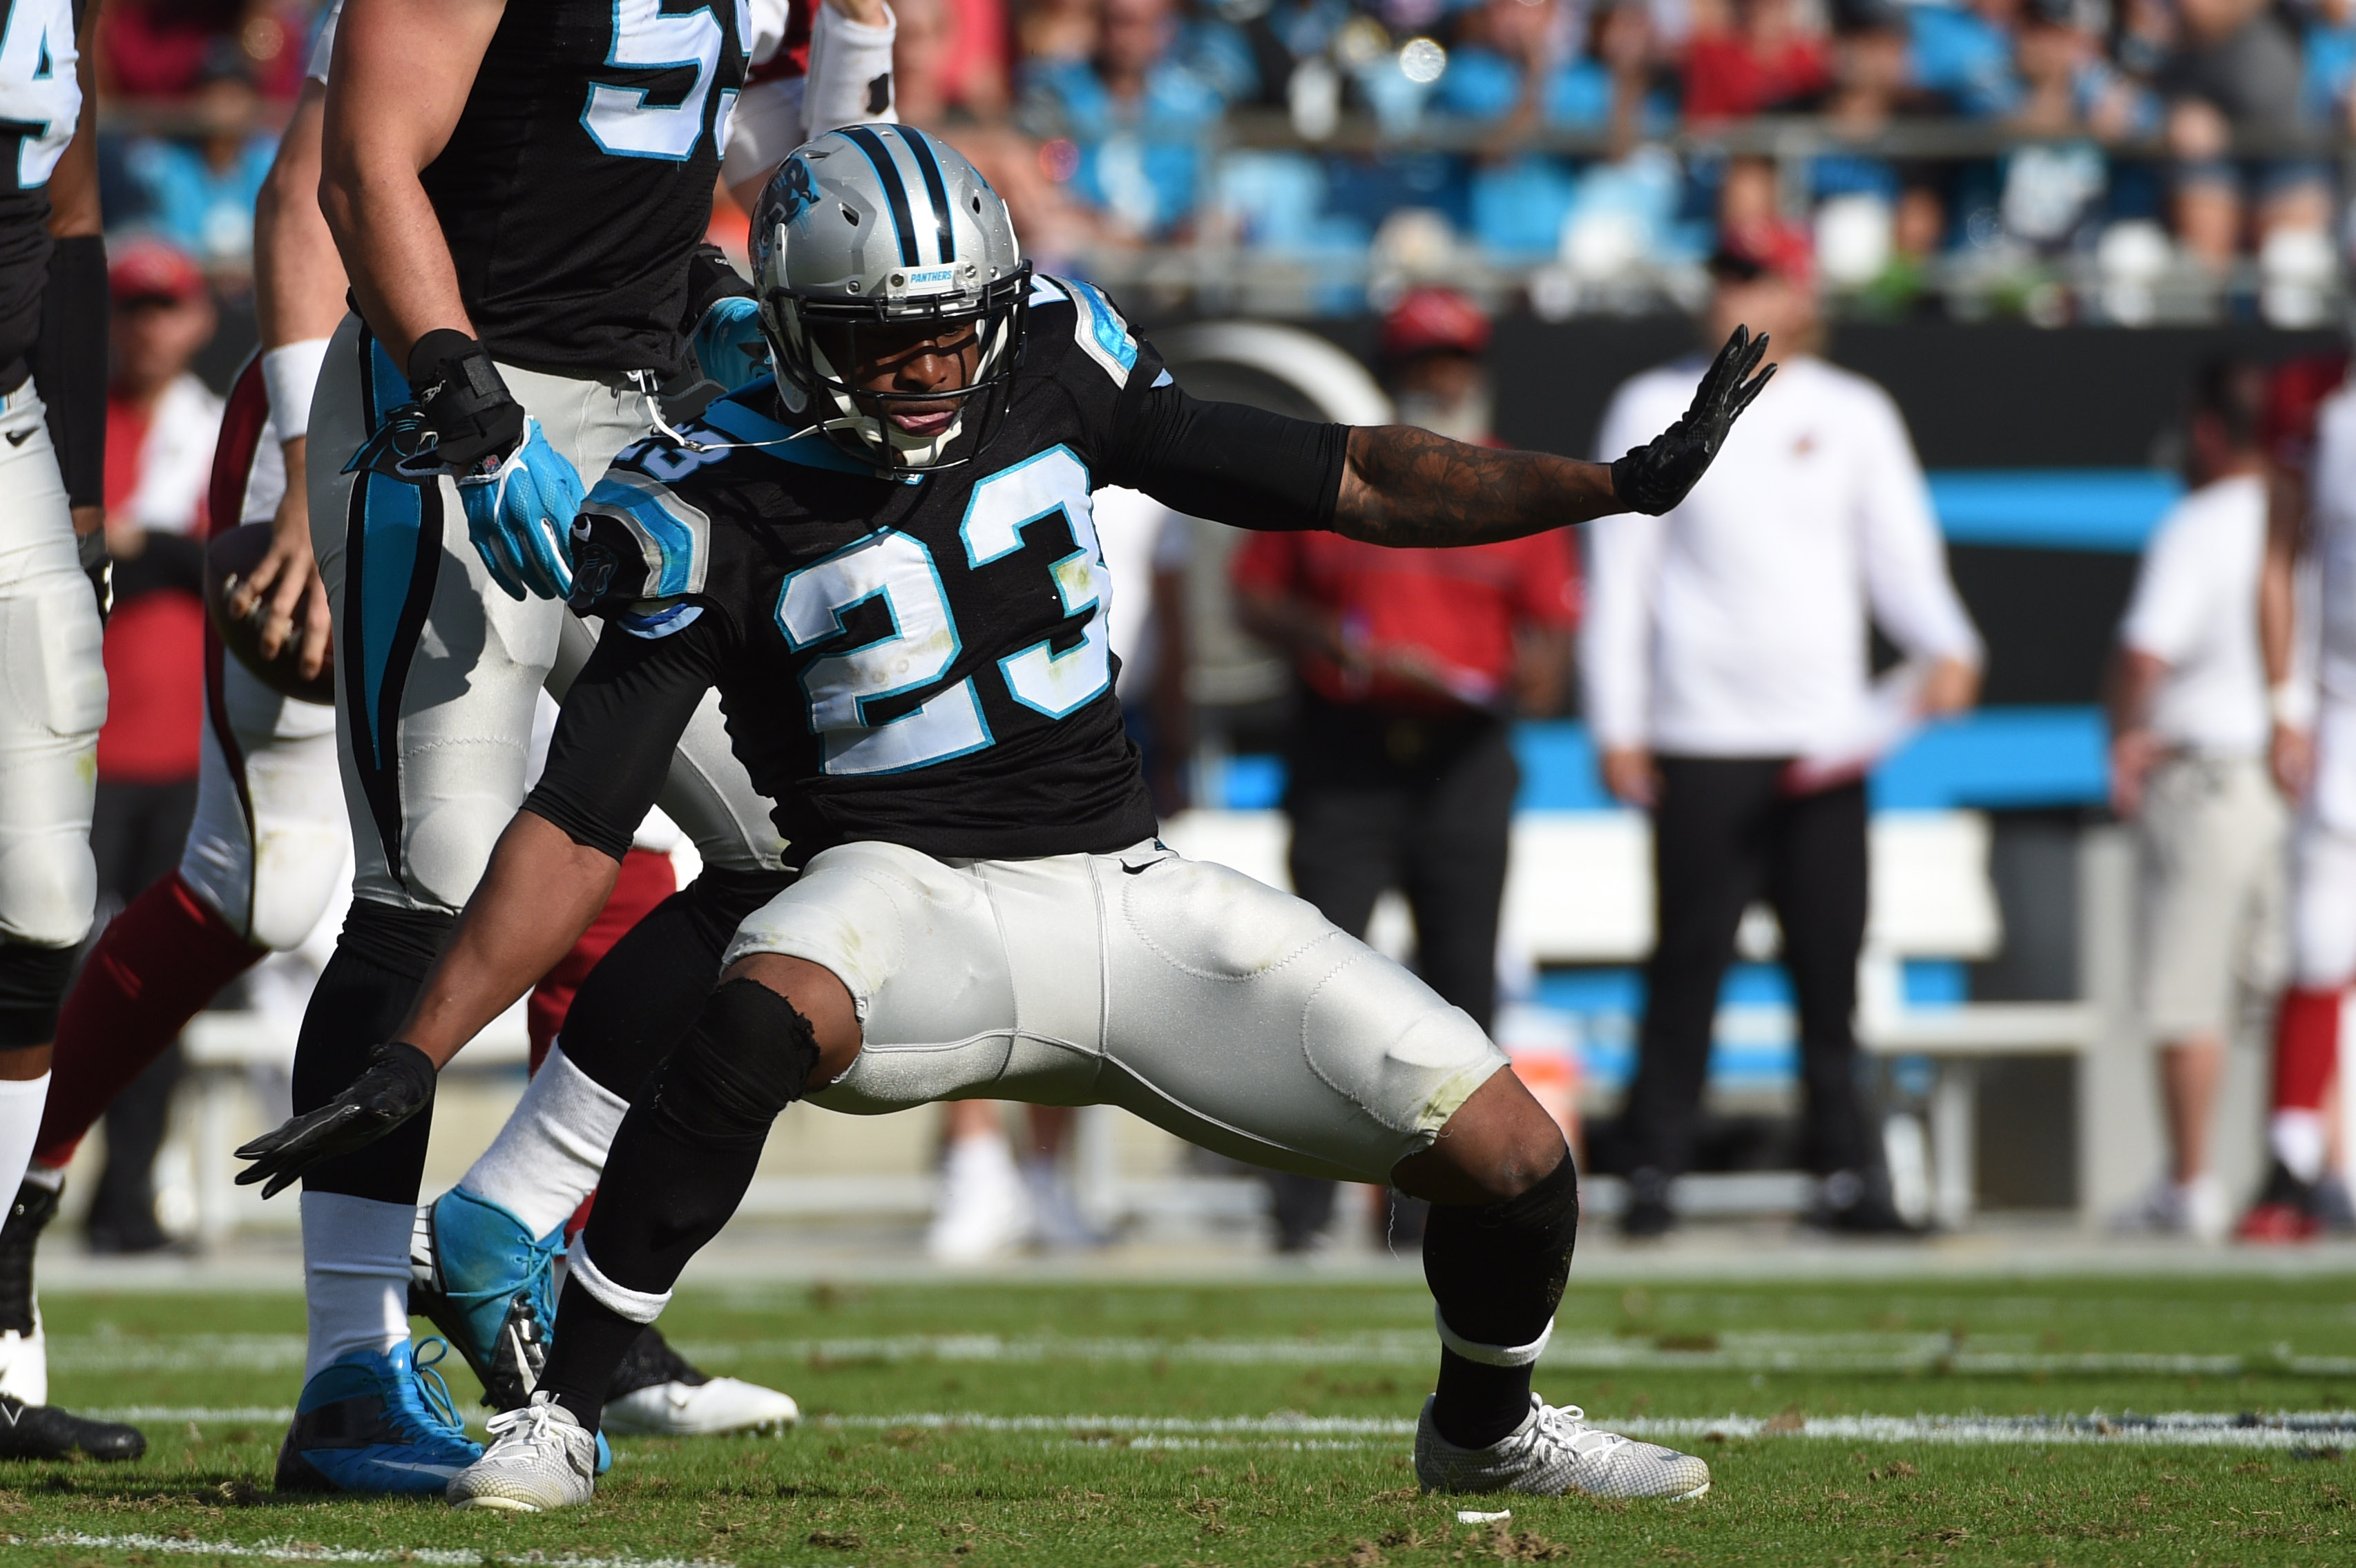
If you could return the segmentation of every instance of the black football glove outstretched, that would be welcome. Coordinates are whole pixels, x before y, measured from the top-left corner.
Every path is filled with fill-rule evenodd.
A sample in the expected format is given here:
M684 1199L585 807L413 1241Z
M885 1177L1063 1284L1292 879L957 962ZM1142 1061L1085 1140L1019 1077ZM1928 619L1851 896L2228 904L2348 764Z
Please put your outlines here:
M1764 334L1752 339L1745 326L1738 326L1706 373L1686 414L1653 441L1630 450L1611 465L1616 498L1630 510L1657 516L1676 507L1709 468L1734 422L1771 380L1777 367L1771 363L1754 376L1770 341Z
M235 1151L236 1157L252 1162L234 1178L240 1186L266 1181L262 1196L267 1199L294 1182L318 1164L364 1148L411 1118L432 1102L437 1073L430 1058L415 1047L401 1041L374 1047L367 1068L352 1084L322 1107L294 1118Z

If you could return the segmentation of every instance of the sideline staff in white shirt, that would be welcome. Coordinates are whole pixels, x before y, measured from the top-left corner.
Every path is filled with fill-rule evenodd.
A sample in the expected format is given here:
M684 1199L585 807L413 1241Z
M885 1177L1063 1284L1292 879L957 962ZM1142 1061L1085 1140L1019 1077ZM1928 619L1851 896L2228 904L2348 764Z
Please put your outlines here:
M1793 763L1853 748L1871 728L1868 615L1920 670L1915 703L1928 716L1959 712L1976 695L1981 645L1948 579L1924 481L1894 403L1877 385L1811 356L1819 328L1804 257L1729 241L1717 257L1709 330L1722 334L1739 320L1768 332L1783 368L1683 505L1658 518L1623 513L1589 525L1590 600L1581 644L1588 717L1614 796L1654 812L1657 931L1637 1069L1621 1124L1632 1174L1625 1232L1655 1236L1674 1224L1666 1186L1689 1165L1719 993L1744 907L1763 896L1777 911L1800 1020L1808 1165L1826 1179L1815 1219L1842 1230L1901 1230L1855 1094L1852 1020L1867 904L1866 804L1860 768L1797 783ZM1694 359L1637 376L1616 394L1598 438L1603 450L1685 407L1702 368Z
M2120 634L2109 693L2114 810L2135 822L2138 856L2137 1007L2157 1051L2170 1145L2170 1166L2122 1223L2128 1228L2222 1241L2232 1219L2226 1197L2209 1167L2209 1125L2231 1032L2244 1004L2279 987L2286 962L2284 929L2286 806L2268 775L2269 700L2257 626L2259 573L2265 548L2268 495L2260 433L2265 393L2264 372L2254 365L2218 360L2197 371L2186 429L2193 489L2165 517L2149 543Z

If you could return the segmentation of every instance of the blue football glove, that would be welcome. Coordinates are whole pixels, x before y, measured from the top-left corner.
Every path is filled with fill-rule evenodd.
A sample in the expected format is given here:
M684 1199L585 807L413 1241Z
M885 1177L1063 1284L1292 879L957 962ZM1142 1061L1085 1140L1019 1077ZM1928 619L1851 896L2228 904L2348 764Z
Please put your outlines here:
M456 482L472 541L494 580L511 597L520 601L529 595L562 601L570 597L573 583L570 540L572 526L584 498L584 488L572 463L548 445L536 420L526 418L521 443L492 469L457 477Z
M708 306L689 342L701 373L731 391L767 371L768 347L760 327L755 301L738 295L723 295Z

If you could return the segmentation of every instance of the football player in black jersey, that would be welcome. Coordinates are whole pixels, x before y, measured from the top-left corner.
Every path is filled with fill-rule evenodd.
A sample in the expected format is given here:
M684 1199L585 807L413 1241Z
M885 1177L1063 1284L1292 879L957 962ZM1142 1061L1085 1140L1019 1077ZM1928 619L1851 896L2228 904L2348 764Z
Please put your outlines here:
M398 1020L520 795L531 712L543 684L559 695L593 639L565 609L571 519L587 475L659 421L655 392L696 365L744 367L760 337L740 279L701 242L744 71L749 6L717 3L678 9L649 0L347 0L335 28L321 137L320 201L358 304L325 350L306 436L310 525L333 618L338 753L358 863L353 911L309 1006L294 1067L295 1104L322 1105L362 1070L366 1042ZM506 1162L542 1175L524 1209L454 1192L416 1216L424 1124L360 1159L312 1172L303 1201L309 1343L304 1391L280 1459L281 1485L364 1491L434 1489L477 1452L413 1361L403 1296L415 1259L472 1363L546 1328L562 1226L596 1163L637 1082L569 1029L506 1132L564 1157ZM654 1006L668 983L701 996L725 934L784 880L769 809L730 753L715 703L689 727L660 803L697 843L706 867L675 925L712 934L701 963L678 956L634 993L673 1032L691 1004ZM812 112L873 95L821 91L822 62L806 101Z
M108 284L98 199L90 50L98 8L93 0L15 0L0 46L0 119L7 156L0 161L0 671L11 700L0 703L0 1193L13 1194L7 1230L32 1232L56 1206L55 1190L21 1189L46 1102L55 1026L73 960L93 918L97 873L90 846L96 738L107 709L101 629L107 592L102 517ZM145 1443L133 1427L84 1421L48 1405L33 1295L0 1284L0 1458L61 1457L78 1449L105 1460L137 1457Z
M858 1113L966 1096L1118 1104L1188 1139L1262 1165L1398 1187L1435 1203L1424 1246L1442 1345L1440 1380L1417 1436L1418 1475L1431 1488L1689 1498L1709 1484L1701 1460L1595 1430L1529 1392L1571 1256L1577 1186L1560 1133L1469 1018L1294 897L1166 850L1115 698L1090 491L1127 484L1186 512L1258 529L1330 528L1382 544L1478 543L1680 500L1766 380L1762 344L1737 331L1677 425L1609 467L1466 446L1409 428L1323 425L1189 398L1095 287L1030 274L998 197L957 153L919 132L873 125L822 136L786 160L755 214L756 289L777 375L717 402L688 430L627 446L591 496L576 542L574 607L607 618L596 653L571 688L543 779L509 829L414 1009L351 1090L248 1147L273 1183L369 1144L424 1104L435 1069L533 981L602 903L631 828L661 783L673 739L716 689L738 755L769 794L801 875L738 928L722 983L624 1122L558 1315L563 1327L531 1404L493 1418L494 1447L448 1488L455 1504L534 1510L588 1499L602 1396L613 1363L661 1309L683 1265L742 1199L774 1116L797 1098Z

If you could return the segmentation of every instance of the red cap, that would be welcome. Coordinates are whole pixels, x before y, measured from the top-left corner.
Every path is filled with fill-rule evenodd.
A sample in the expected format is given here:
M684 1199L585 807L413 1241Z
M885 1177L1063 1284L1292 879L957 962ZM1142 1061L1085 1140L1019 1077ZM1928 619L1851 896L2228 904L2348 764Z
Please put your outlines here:
M1804 230L1783 223L1772 222L1725 228L1708 264L1714 276L1749 282L1766 275L1779 276L1803 289L1813 285L1815 261L1811 240Z
M1464 295L1444 287L1426 286L1409 290L1384 318L1379 334L1379 353L1384 360L1397 360L1436 350L1479 356L1485 352L1491 340L1491 325L1486 316Z
M186 252L157 239L143 238L130 242L110 258L109 275L111 296L118 303L159 298L182 303L202 296L207 287L202 271Z

